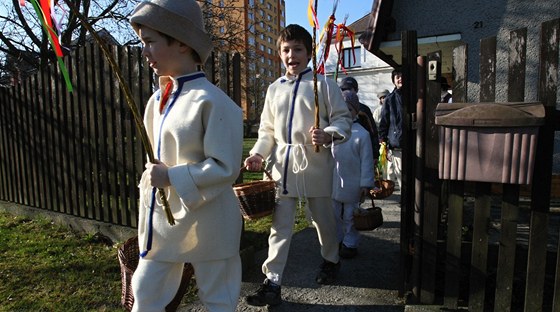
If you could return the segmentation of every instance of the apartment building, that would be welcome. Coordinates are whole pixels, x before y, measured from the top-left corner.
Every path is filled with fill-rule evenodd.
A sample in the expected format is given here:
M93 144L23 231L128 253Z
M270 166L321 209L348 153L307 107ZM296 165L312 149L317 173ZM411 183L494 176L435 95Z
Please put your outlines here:
M230 52L239 52L241 56L241 87L242 91L241 98L241 106L244 112L245 119L251 122L256 122L260 116L268 85L281 75L281 63L276 46L276 40L281 29L285 27L285 0L212 0L212 4L222 9L220 14L214 16L215 24L209 26L224 37L230 37L227 48L221 50ZM216 50L220 50L218 46Z

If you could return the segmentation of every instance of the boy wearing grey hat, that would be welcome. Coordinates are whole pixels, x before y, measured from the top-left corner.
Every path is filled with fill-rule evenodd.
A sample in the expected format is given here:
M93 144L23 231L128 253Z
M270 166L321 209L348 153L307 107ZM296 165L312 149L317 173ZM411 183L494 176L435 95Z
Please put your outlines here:
M144 123L157 160L147 164L140 183L139 223L138 228L140 259L131 283L135 301L132 311L164 311L175 295L180 284L184 263L188 262L193 265L200 300L210 312L234 312L237 306L241 283L241 263L239 251L242 222L238 201L231 187L238 176L243 144L242 111L226 94L209 82L197 68L206 61L212 49L212 43L204 28L201 9L195 0L154 0L140 2L133 12L130 21L133 28L143 43L143 54L149 65L159 77L160 89L151 96L145 109ZM156 195L156 188L164 188L176 224L171 226L167 221L166 215Z
M370 142L370 133L359 122L359 98L353 90L345 90L342 95L354 120L351 131L352 135L349 140L340 144L333 146L332 150L336 165L333 170L333 184L332 193L333 207L337 220L336 228L338 241L340 242L339 256L343 258L354 258L357 254L357 249L361 239L361 235L354 226L353 216L354 210L358 209L360 205L368 195L370 189L374 187L374 170L373 151Z
M370 138L373 151L374 162L376 162L378 158L379 154L378 129L377 125L373 117L372 112L368 106L362 103L359 104L360 112L359 110L360 115L364 115L368 118L360 118L360 123L364 128L370 132ZM340 81L339 86L342 91L351 90L357 94L359 90L358 83L355 78L350 76L346 76Z

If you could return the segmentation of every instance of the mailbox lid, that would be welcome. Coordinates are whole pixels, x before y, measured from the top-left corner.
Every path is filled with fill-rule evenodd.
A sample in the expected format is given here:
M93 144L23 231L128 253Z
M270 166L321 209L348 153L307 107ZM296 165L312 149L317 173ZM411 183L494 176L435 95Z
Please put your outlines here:
M544 106L539 102L510 102L508 103L439 103L436 108L435 117L435 124L443 126L485 127L524 127L539 126L544 124L545 112Z

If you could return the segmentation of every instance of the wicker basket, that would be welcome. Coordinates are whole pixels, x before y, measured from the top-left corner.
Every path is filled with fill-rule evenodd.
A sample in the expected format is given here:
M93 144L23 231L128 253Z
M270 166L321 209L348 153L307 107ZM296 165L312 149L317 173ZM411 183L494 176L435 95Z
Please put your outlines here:
M257 219L272 214L276 204L276 184L269 172L265 170L264 171L269 180L253 181L234 185L233 189L239 201L241 211L244 218L248 220ZM242 168L243 172L246 169Z
M377 180L376 179L375 184L376 189L374 189L370 190L370 195L375 199L383 199L391 195L394 191L394 189L395 185L393 181L389 180Z
M137 267L139 258L138 236L134 236L126 241L123 245L118 248L118 255L121 271L121 278L122 288L121 303L127 311L131 311L134 301L131 284L132 275ZM189 285L191 279L194 273L194 269L190 263L185 263L181 283L177 292L174 298L166 307L166 312L172 312L176 311Z
M372 208L359 208L354 211L353 218L354 226L356 230L361 231L369 231L373 230L377 228L383 224L383 218L382 211L380 207L376 207L372 197Z

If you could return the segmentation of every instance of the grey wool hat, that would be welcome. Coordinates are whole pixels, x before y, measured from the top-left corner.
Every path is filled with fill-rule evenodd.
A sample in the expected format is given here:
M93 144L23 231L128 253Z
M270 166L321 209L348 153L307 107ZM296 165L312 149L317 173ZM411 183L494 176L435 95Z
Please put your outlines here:
M344 77L339 84L339 86L343 91L346 90L351 89L358 90L358 84L355 78L354 78L350 76L346 76L348 77Z
M382 91L377 93L377 97L378 99L382 97L386 97L390 92L389 91L385 89L385 90Z
M143 1L138 4L131 15L130 22L135 32L139 35L139 25L143 25L169 36L187 45L196 51L203 63L205 63L212 50L212 42L205 30L201 9L198 3L194 0L153 0L149 1Z

